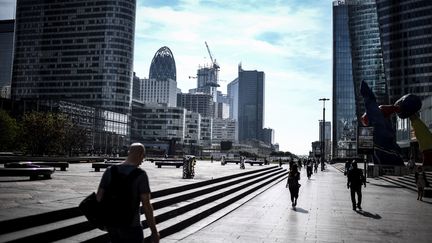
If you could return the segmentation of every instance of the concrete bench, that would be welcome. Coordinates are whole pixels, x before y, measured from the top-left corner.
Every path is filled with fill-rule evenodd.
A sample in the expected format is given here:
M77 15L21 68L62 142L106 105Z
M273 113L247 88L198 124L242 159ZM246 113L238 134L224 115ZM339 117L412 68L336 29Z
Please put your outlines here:
M175 166L177 168L181 168L179 167L183 166L183 160L182 162L178 161L177 162L173 161L156 161L155 164L159 168L161 168L163 166Z
M6 168L37 168L41 166L49 167L60 168L61 171L66 171L66 168L70 167L68 162L10 162L12 163L7 163L3 166Z
M92 168L95 169L95 172L100 172L100 169L105 169L113 165L116 165L121 163L120 161L118 162L98 162L92 163Z
M251 165L252 166L255 164L257 164L261 166L264 164L264 161L259 161L245 160L244 164L245 163L246 165L246 163Z
M56 170L52 167L41 167L37 168L0 168L0 176L7 177L23 176L27 176L30 177L30 180L34 180L38 179L42 177L44 179L51 179L51 174Z
M233 163L237 164L241 162L237 160L226 160L224 161L225 165L227 163Z

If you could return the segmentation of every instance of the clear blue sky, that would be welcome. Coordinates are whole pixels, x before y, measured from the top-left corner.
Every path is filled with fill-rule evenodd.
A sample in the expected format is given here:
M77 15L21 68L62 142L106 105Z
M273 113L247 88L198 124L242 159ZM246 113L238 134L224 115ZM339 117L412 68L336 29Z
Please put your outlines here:
M196 86L196 80L187 78L196 75L197 66L210 63L204 41L208 43L212 53L221 67L220 75L222 92L226 94L226 85L237 77L237 66L241 62L244 70L255 70L264 71L266 76L265 91L265 127L275 128L275 142L279 143L281 150L290 151L296 154L307 154L311 147L311 142L318 140L318 120L322 118L322 103L317 100L322 97L331 98L332 76L332 0L266 0L248 1L214 0L137 0L134 70L139 77L148 77L149 67L153 56L159 48L166 45L172 50L176 61L178 86L184 93ZM15 0L0 0L0 19L14 18ZM331 120L331 103L326 101L326 120Z

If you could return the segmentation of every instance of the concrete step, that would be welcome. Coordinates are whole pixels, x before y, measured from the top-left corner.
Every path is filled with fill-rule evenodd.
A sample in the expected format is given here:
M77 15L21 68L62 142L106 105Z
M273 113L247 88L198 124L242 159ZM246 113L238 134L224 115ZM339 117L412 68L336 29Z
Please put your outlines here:
M244 183L224 189L214 193L210 193L203 196L191 199L185 202L179 203L172 207L163 208L159 210L155 210L155 219L157 223L157 227L162 238L166 237L186 228L195 223L226 207L240 199L259 189L269 183L280 178L285 179L287 174L286 170L279 170L279 171L255 178ZM108 240L108 236L102 232L100 236L91 238L83 242L105 242ZM143 222L144 232L145 236L149 236L150 232L144 220ZM65 240L76 241L75 237ZM84 236L82 234L80 238L81 240ZM143 215L141 219L145 219Z
M231 179L201 187L179 192L170 194L165 196L162 196L152 200L152 204L154 209L156 210L163 207L174 204L178 202L183 201L208 193L235 185L254 178L258 176L264 175L268 173L277 171L279 170L277 167L275 168L251 175L241 176Z
M416 184L412 181L410 180L408 181L403 179L403 178L391 176L381 176L380 179L382 179L390 183L403 187L412 191L413 191L417 192L417 188ZM432 196L432 187L425 187L423 196L426 198L431 198Z
M413 182L412 184L405 181L403 181L394 176L380 176L379 179L381 179L390 183L406 188L413 191L417 191L417 188Z
M231 212L245 203L268 189L276 184L286 180L286 174L281 174L271 178L258 185L251 186L214 202L215 203L204 205L206 206L189 213L187 213L193 217L197 217L194 215L202 215L197 219L186 219L186 221L181 221L175 225L169 226L170 227L178 227L177 232L172 234L163 236L168 239L175 240L173 239L180 240L194 233ZM150 235L150 231L148 229L144 231L146 236ZM169 225L168 220L166 225ZM166 228L162 228L160 229L165 230ZM196 222L192 224L191 222ZM164 227L165 225L160 226Z
M334 163L336 164L331 164L333 167L343 173L345 170L345 164L343 163Z
M76 217L76 210L69 209L65 211L57 210L61 213L54 212L11 220L15 223L24 223L24 225L5 228L0 236L0 242L42 242L59 240L65 242L80 242L88 240L97 241L106 233L99 230L90 225L83 216ZM190 201L194 198L201 197L206 194L211 195L213 194L226 196L235 192L228 192L237 184L237 188L245 187L251 181L258 183L257 179L266 178L287 172L275 166L237 174L211 180L163 190L152 193L157 198L152 200L158 208L162 209L170 205L174 205L183 201ZM171 218L177 216L180 209L174 209L174 212L156 215L156 219L162 222L169 219L168 215L172 214ZM211 203L210 199L201 199L201 204ZM50 215L55 215L52 220L46 218ZM37 219L35 223L28 223L32 219ZM8 222L0 222L0 225L7 225ZM65 214L63 220L61 211ZM192 205L199 205L195 201Z

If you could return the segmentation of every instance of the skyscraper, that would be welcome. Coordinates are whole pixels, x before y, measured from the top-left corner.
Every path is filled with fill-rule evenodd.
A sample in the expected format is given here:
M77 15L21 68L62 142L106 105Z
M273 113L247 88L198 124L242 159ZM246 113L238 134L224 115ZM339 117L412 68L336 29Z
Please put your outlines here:
M14 38L14 20L1 20L0 23L0 82L0 97L6 98L9 97L12 75L13 46Z
M265 77L264 72L255 70L249 71L243 70L239 65L238 80L239 85L238 88L238 114L239 136L239 142L250 140L262 140L262 131L264 123L264 87Z
M333 4L333 96L332 100L333 110L333 142L332 150L333 158L344 158L356 156L356 129L357 125L355 96L352 69L352 62L350 38L348 23L348 5L343 1L334 1Z
M231 82L227 85L227 95L229 99L229 118L234 120L235 122L235 141L238 142L239 136L238 115L238 89L239 85L238 78L237 78Z
M409 93L413 93L419 96L423 99L432 95L432 1L426 0L407 0L401 1L381 0L377 0L378 17L380 27L386 75L389 86L388 86L391 104L405 94Z
M423 106L420 112L420 117L429 128L432 129L432 114L431 110L432 90L432 1L426 0L407 0L401 1L377 0L377 8L383 51L385 72L388 83L390 102L393 103L402 96L408 93L414 94L420 97L423 101ZM411 158L418 161L416 154L418 154L418 145L412 130L409 119L400 119L396 116L396 138L405 158Z
M56 99L69 100L122 113L129 113L131 106L131 93L135 20L135 0L126 0L104 1L100 0L90 1L75 0L65 1L60 0L40 1L18 0L16 14L16 29L12 84L12 98L17 100L22 99Z
M229 115L230 113L229 118L236 120L238 120L238 78L237 78L231 82L227 85L227 95L229 99L230 108Z
M365 111L363 101L359 91L361 81L365 81L369 85L376 96L378 104L388 104L388 97L387 86L384 72L384 68L379 29L377 15L376 0L347 0L348 5L349 27L352 61L352 68L354 84L354 88L356 93L356 112L358 118L362 116Z
M325 148L325 159L328 160L330 159L331 145L331 122L327 121L325 121L324 130ZM323 133L323 121L321 120L319 120L319 142L322 143L323 139L322 137Z
M171 51L167 46L163 46L156 52L151 63L149 74L149 79L152 79L160 81L164 81L168 79L172 79L172 80L176 81L176 66L174 57Z

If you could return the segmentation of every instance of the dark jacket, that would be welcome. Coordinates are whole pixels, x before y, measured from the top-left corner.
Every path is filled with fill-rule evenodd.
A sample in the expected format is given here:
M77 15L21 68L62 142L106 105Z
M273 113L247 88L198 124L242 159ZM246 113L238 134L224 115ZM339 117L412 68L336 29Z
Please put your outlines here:
M361 186L362 184L366 184L362 169L354 168L350 170L349 169L347 179L348 177L347 186L354 188L362 187Z

